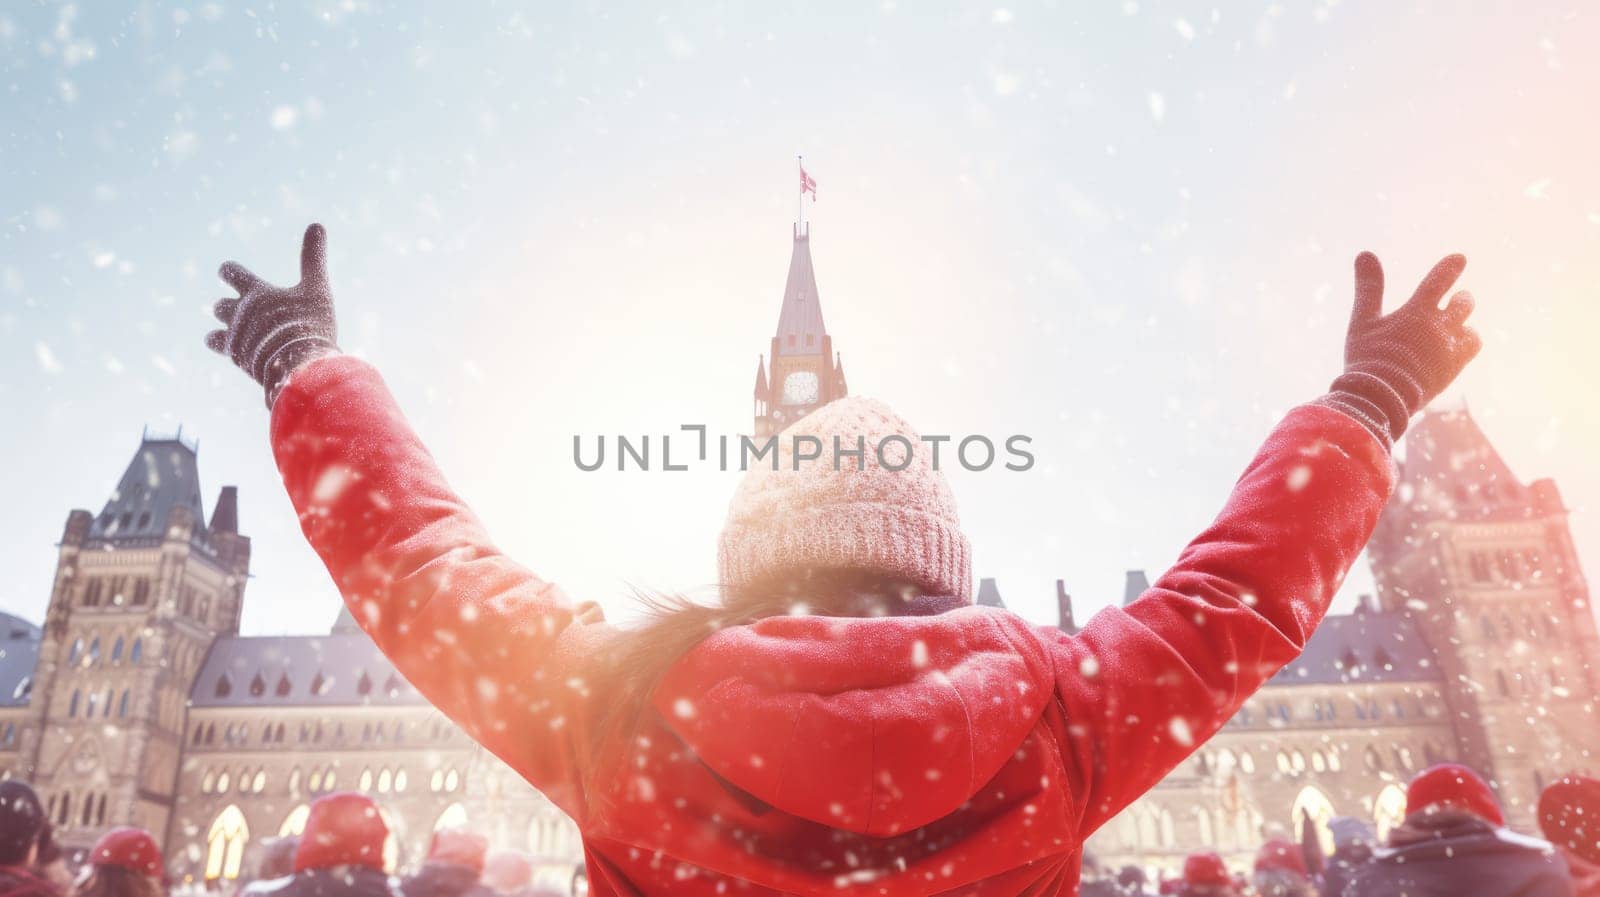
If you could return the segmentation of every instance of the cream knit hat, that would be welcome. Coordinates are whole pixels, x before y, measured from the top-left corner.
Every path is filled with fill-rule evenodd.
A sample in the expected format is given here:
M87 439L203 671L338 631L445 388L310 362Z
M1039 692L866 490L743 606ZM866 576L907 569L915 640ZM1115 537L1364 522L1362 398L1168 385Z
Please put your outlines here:
M778 470L771 469L771 460L754 461L734 493L719 547L719 572L723 586L739 587L794 571L822 569L873 571L907 580L935 594L969 600L971 591L970 545L962 533L953 497L943 473L932 468L932 447L882 402L851 396L828 404L784 430L778 437ZM795 464L796 437L815 436L821 443L820 457ZM939 464L952 463L955 455L946 444ZM861 459L846 453L865 446ZM816 446L801 445L805 453Z

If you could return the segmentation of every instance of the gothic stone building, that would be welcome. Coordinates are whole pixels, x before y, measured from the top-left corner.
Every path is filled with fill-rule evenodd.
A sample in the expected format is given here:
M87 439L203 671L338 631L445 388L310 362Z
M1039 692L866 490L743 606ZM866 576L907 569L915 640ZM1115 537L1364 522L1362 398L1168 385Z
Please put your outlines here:
M224 486L207 523L202 510L196 449L181 439L144 439L100 514L72 510L61 538L54 585L43 628L0 614L0 776L24 777L37 787L65 845L80 850L113 825L140 825L163 839L171 875L180 881L220 885L249 872L261 837L299 832L314 797L340 788L369 792L382 806L394 834L387 849L395 864L417 859L436 825L465 824L483 831L498 845L525 849L540 857L552 878L569 879L580 852L575 826L551 804L446 720L405 682L345 613L324 636L242 637L237 630L249 570L250 541L238 532L236 490Z
M1097 833L1088 846L1106 865L1141 864L1175 871L1188 849L1214 846L1242 869L1265 833L1297 835L1304 818L1315 821L1325 850L1333 847L1325 823L1334 816L1353 816L1372 823L1381 835L1403 816L1405 782L1428 764L1446 761L1464 762L1490 779L1513 827L1536 832L1536 799L1544 785L1570 770L1592 771L1600 727L1595 705L1600 656L1594 615L1556 486L1548 478L1525 485L1515 478L1467 410L1425 413L1406 438L1400 481L1368 550L1378 592L1350 614L1328 617L1301 657L1284 669L1187 763Z

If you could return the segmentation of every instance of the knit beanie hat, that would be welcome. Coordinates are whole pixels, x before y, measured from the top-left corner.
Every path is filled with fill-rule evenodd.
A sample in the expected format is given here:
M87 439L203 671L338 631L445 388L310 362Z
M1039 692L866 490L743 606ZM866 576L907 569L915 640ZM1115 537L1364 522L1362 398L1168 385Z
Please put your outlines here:
M1227 886L1232 884L1232 879L1220 855L1212 851L1199 851L1188 855L1185 859L1183 867L1183 883L1190 886Z
M777 436L777 470L769 460L753 460L735 492L719 544L719 574L723 587L740 587L806 570L863 571L906 580L932 593L971 600L970 545L961 531L954 499L942 471L933 469L933 445L923 442L910 425L879 401L850 396L828 404L790 426ZM954 463L955 451L943 444L939 465ZM806 460L820 448L820 456Z
M15 865L26 860L31 849L40 843L41 834L47 826L44 809L32 787L18 780L0 781L0 865Z
M1541 831L1549 841L1571 851L1587 862L1600 864L1600 780L1583 776L1574 775L1562 778L1549 786L1541 793L1538 803L1538 818Z
M434 831L427 856L427 862L450 864L469 868L476 872L482 872L488 847L487 838L461 828L449 828Z
M116 827L97 839L91 850L87 861L96 866L116 866L141 875L154 878L162 876L163 859L159 848L151 834L144 830L130 827Z
M1265 842L1260 849L1254 862L1254 872L1274 871L1289 872L1302 877L1308 876L1305 861L1298 846L1283 838L1274 838Z
M1432 807L1451 807L1474 814L1498 827L1505 824L1497 799L1487 783L1468 767L1458 764L1445 763L1433 766L1420 773L1408 786L1406 812L1407 816Z
M295 872L346 865L358 865L382 871L384 866L383 850L389 831L375 803L363 795L353 792L337 792L318 799L311 804L305 827L296 849L294 864Z

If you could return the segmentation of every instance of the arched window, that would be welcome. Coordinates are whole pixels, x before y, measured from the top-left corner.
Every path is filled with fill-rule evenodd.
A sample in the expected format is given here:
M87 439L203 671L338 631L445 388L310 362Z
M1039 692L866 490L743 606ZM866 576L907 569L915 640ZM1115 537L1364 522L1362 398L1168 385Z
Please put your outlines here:
M280 698L290 696L292 685L286 673L282 673L275 687L275 695Z
M1392 783L1385 786L1379 793L1374 802L1373 816L1377 838L1380 842L1384 841L1391 830L1402 823L1405 817L1406 799L1404 790L1397 785Z
M452 803L438 816L433 827L434 832L445 829L466 827L468 820L468 816L463 806L459 803Z
M94 807L96 802L96 796L92 793L84 798L80 814L80 824L86 827L93 824Z
M56 822L58 826L64 826L68 824L71 808L71 796L70 792L64 792L61 796L61 800L57 807L57 815Z
M201 786L201 792L207 794L212 793L215 787L215 778L212 770L207 768L203 775Z
M102 712L102 716L109 717L112 711L114 695L114 689L108 688L106 692Z
M1333 804L1322 791L1313 786L1307 786L1300 791L1295 800L1291 814L1291 832L1300 833L1304 819L1310 819L1316 832L1319 844L1325 855L1332 855L1335 845L1329 825L1335 814Z
M280 826L278 833L279 837L299 836L303 833L310 809L308 804L300 804L287 815Z
M1139 825L1140 847L1147 849L1154 848L1158 843L1158 825L1155 813L1151 811L1140 812Z
M70 698L69 703L68 714L69 718L76 716L81 698L80 690L75 689Z
M130 652L130 663L137 664L142 660L142 639L136 638L133 643Z
M358 790L365 792L371 790L373 785L373 774L370 768L365 768L362 771L358 780Z
M397 771L394 778L393 788L396 793L402 793L407 789L408 780L406 771L402 768Z
M1176 835L1174 818L1168 809L1164 808L1159 810L1158 821L1161 847L1170 848L1176 844Z
M214 695L218 698L226 698L230 696L232 688L231 682L226 674L220 674L217 679L214 686Z
M111 664L119 664L123 658L124 650L124 640L120 635L114 643L111 655Z
M384 768L379 773L377 777L377 790L381 793L389 793L393 786L393 775L390 769Z
M251 791L254 793L260 793L264 790L266 783L266 774L263 768L257 770L251 784Z
M100 640L98 635L91 640L85 665L90 666L99 661L101 655Z
M72 644L69 650L68 665L76 664L83 652L83 639L79 636Z
M310 793L319 793L322 789L322 774L320 770L314 769L310 775L308 784Z
M117 713L119 717L126 717L129 709L130 693L126 688L122 693L119 700Z
M444 791L452 793L456 791L460 782L460 777L455 769L451 768L446 773L444 780Z
M260 697L264 695L267 687L265 681L258 671L252 678L249 684L249 694L253 697Z
M1209 811L1203 807L1196 806L1192 808L1200 845L1210 845L1215 842L1212 821Z
M242 811L235 805L230 804L221 811L211 825L207 837L207 849L204 876L207 881L234 880L239 877L243 853L249 838L249 829Z

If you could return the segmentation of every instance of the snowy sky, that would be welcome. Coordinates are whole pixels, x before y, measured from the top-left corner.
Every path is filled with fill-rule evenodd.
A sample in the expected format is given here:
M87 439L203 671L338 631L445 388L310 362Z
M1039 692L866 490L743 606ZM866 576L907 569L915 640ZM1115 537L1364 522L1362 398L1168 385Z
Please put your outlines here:
M198 437L207 506L223 483L240 485L242 524L256 546L244 627L250 633L321 630L337 612L336 593L300 535L271 463L259 389L202 347L219 262L234 257L270 279L292 281L304 224L326 222L344 345L378 364L445 469L509 551L571 592L625 612L627 586L691 590L713 580L715 538L736 473L578 473L570 459L572 434L659 433L693 422L730 434L749 426L752 369L775 324L789 250L797 152L821 185L812 239L824 311L854 391L887 399L926 432L1033 435L1037 469L954 476L979 575L997 577L1010 604L1039 621L1053 617L1053 579L1064 577L1085 611L1117 598L1125 568L1162 568L1205 523L1275 417L1319 393L1338 370L1354 253L1368 247L1385 259L1394 303L1441 254L1465 251L1486 350L1447 401L1466 400L1520 477L1554 476L1564 489L1587 570L1600 570L1596 331L1600 331L1600 10L1586 3L1509 3L1471 17L1444 3L919 5L667 3L634 13L591 3L566 12L502 3L430 7L345 0L256 4L9 4L0 14L0 401L4 416L0 606L38 620L47 602L56 539L70 507L100 509L146 426ZM1371 583L1363 569L1341 600Z

